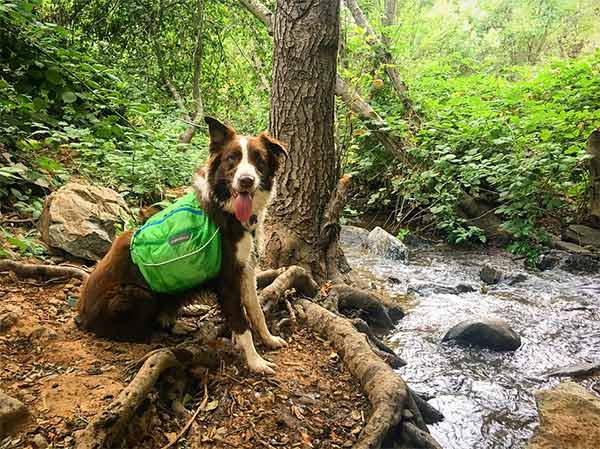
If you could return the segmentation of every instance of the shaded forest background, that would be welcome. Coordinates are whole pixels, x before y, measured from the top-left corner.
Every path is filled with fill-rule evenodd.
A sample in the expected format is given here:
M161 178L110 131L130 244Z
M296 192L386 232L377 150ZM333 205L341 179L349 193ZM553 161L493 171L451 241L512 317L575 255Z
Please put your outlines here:
M343 98L337 98L336 137L345 173L353 175L353 198L345 211L346 220L379 214L401 238L412 232L434 234L453 243L486 242L489 235L463 212L466 198L483 202L511 236L510 250L531 257L548 234L586 215L589 189L585 142L592 130L600 124L600 26L600 6L596 0L371 0L345 3L361 7L370 27L358 26L349 9L342 9L338 75L378 113L378 119L361 118ZM117 189L136 207L163 201L168 189L188 184L194 168L206 158L207 136L201 120L204 112L230 122L239 132L255 133L268 127L272 40L267 28L239 2L231 0L163 0L157 1L37 0L0 4L0 212L18 211L24 219L39 217L45 195L76 176ZM0 225L0 235L9 243L0 249L0 256L43 253L30 234L16 236ZM390 81L390 68L400 75L405 91L399 92ZM381 134L395 138L401 149L391 152Z

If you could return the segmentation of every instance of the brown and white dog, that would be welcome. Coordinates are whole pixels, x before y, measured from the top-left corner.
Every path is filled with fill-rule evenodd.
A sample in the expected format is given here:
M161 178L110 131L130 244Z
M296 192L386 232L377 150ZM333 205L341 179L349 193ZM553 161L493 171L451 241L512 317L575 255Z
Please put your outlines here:
M283 339L270 333L257 297L256 280L252 259L253 241L252 232L258 225L273 193L274 179L282 159L288 155L282 144L265 133L252 137L236 135L235 130L210 117L206 117L210 136L209 158L205 166L198 171L193 186L203 209L220 229L222 244L222 267L219 276L211 283L218 296L222 310L232 331L234 340L243 351L249 368L255 372L272 374L275 366L260 356L255 348L250 327L255 330L267 346L276 349L287 345ZM173 315L180 307L191 300L196 292L190 291L176 295L155 294L151 291L130 256L131 232L125 232L117 238L104 258L100 261L83 286L78 306L80 326L101 336L121 340L133 340L146 337L152 332L155 322L163 316Z

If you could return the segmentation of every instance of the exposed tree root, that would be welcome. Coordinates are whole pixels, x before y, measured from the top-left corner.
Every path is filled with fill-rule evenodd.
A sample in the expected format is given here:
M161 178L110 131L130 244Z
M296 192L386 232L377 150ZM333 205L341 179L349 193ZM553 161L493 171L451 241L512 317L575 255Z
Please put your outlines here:
M0 260L0 272L9 271L14 272L17 276L25 278L39 278L43 279L60 278L73 278L73 277L84 280L90 275L82 269L72 266L49 265L37 264L28 264L7 260Z
M414 424L407 422L403 424L402 428L404 444L408 447L416 447L422 449L442 449L441 445L427 432L419 428Z
M290 266L281 272L270 285L264 288L260 294L259 298L262 304L272 303L276 303L280 297L283 297L283 293L290 288L295 288L300 294L311 298L315 296L319 290L319 287L306 270L298 266ZM272 270L276 272L281 270Z
M407 363L382 341L373 332L367 323L363 320L359 318L351 320L355 328L360 332L367 335L369 343L373 352L389 364L392 368L397 369L406 365Z
M403 317L404 313L400 307L394 304L389 304L385 301L377 296L367 291L348 286L344 284L334 284L330 290L329 295L335 295L338 309L341 313L351 315L355 312L359 312L361 318L374 327L382 329L392 329L395 322Z
M315 303L305 300L299 300L306 313L308 325L314 330L329 339L341 355L344 362L354 377L359 380L373 407L373 411L366 425L355 444L353 449L368 449L379 448L388 433L396 428L402 421L402 412L408 405L410 394L408 388L401 378L384 362L373 353L364 335L360 334L349 321L336 315Z
M121 436L131 420L135 412L145 399L162 373L169 368L178 364L177 359L170 349L164 348L147 358L142 367L133 380L107 408L91 420L87 427L77 436L76 449L100 449L106 447L116 446L117 438Z

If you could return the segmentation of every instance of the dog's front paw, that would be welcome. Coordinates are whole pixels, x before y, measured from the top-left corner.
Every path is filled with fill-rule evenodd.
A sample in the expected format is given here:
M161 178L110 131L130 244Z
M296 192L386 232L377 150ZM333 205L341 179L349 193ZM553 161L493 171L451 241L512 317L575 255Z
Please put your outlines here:
M275 373L274 369L276 368L276 364L268 361L259 356L250 358L247 362L249 367L252 372L263 374L274 375Z
M273 349L277 349L288 346L288 343L282 338L277 336L269 335L268 337L263 339L263 341L269 348Z

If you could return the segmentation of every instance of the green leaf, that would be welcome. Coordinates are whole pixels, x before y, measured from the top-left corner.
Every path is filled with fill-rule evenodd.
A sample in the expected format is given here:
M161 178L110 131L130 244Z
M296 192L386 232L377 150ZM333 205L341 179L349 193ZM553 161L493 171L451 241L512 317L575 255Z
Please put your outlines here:
M61 97L64 102L69 104L74 102L78 99L77 98L76 94L70 91L67 91L63 92Z

